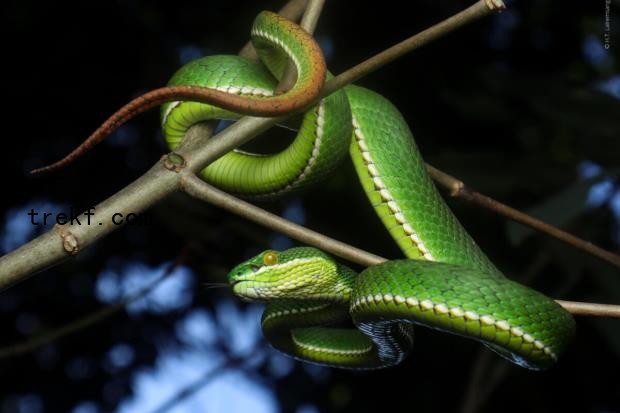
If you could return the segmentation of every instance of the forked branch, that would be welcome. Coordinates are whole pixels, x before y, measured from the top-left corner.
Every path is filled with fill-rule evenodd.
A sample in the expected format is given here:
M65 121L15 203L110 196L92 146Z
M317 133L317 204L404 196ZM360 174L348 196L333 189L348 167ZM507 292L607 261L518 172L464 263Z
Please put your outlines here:
M116 213L139 213L179 189L182 176L191 172L198 172L218 158L276 124L282 119L244 117L220 133L216 139L207 140L212 131L211 127L200 124L190 129L176 153L169 154L138 179L128 185L117 193L96 206L97 214L104 218L101 225L83 226L58 226L8 254L0 258L0 289L6 288L79 252L104 236L120 227L113 224L109 217ZM481 0L473 6L411 38L399 47L398 52L383 59L370 59L360 67L352 68L354 75L347 75L347 71L327 84L323 94L329 94L345 84L373 71L396 58L460 27L492 12L485 1ZM85 214L79 217L86 219Z
M351 262L366 266L371 266L386 261L386 259L329 237L287 220L247 202L233 196L211 186L194 175L185 175L182 181L182 189L191 196L230 211L244 218L284 234L305 244L311 245ZM576 315L604 316L620 318L620 305L611 305L555 300L570 312Z

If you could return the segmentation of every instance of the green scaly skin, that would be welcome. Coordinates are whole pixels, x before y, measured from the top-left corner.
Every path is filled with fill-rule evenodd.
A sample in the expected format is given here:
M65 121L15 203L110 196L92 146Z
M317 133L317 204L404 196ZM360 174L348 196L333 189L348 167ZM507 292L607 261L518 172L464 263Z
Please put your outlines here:
M367 269L358 275L323 252L312 248L295 248L280 253L267 251L237 266L229 275L235 294L245 299L268 302L261 324L264 334L275 347L298 359L344 368L370 369L395 365L405 358L412 345L414 323L477 339L508 359L526 368L541 369L551 366L564 350L574 334L574 319L561 306L542 294L505 278L478 247L444 203L427 174L421 157L406 122L391 103L376 93L356 86L331 95L306 113L295 141L280 154L265 156L236 151L205 168L203 178L230 192L254 196L271 196L294 191L329 175L348 148L365 192L380 218L408 259L387 262ZM179 70L170 81L171 85L196 84L259 97L272 93L282 72L289 52L294 63L309 64L295 40L269 27L262 34L269 32L278 47L272 48L259 38L257 48L263 64L232 56L210 56L190 63ZM193 123L215 118L238 118L235 114L201 103L184 102L168 104L162 108L162 123L168 143L173 150ZM276 254L279 262L264 264L265 254ZM340 326L353 321L356 328Z
M322 100L319 105L305 113L297 137L289 147L277 154L266 156L235 150L214 162L201 173L204 179L229 192L250 196L271 196L292 191L326 178L340 161L346 156L351 132L350 111L345 92L339 91ZM218 55L205 57L188 63L173 75L167 86L194 85L213 88L258 99L273 96L278 80L282 75L289 57L296 64L298 77L293 89L302 90L311 78L312 56L308 56L309 50L294 38L293 33L280 26L281 20L275 19L274 14L262 12L256 19L251 35L253 43L263 63L235 56ZM214 119L238 119L239 115L208 104L193 102L173 102L162 106L162 125L167 144L173 150L183 138L188 128L199 122ZM279 39L275 43L271 39Z

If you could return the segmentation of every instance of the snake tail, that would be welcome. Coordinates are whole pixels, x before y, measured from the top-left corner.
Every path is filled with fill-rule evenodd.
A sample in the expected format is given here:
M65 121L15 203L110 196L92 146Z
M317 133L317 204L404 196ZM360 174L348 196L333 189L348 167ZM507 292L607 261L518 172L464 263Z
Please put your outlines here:
M113 114L81 144L62 159L52 164L32 170L33 174L58 170L70 164L103 140L119 127L141 113L168 102L189 101L211 103L240 114L256 116L278 116L302 109L315 99L324 83L326 74L326 68L322 51L312 36L295 23L274 13L265 11L260 13L255 19L251 32L251 39L258 54L268 60L270 55L284 54L293 62L297 72L297 80L291 89L282 94L269 96L245 95L231 88L209 88L194 84L169 86L150 91L134 99ZM286 63L278 63L284 60L272 60L275 64L271 69L282 73Z

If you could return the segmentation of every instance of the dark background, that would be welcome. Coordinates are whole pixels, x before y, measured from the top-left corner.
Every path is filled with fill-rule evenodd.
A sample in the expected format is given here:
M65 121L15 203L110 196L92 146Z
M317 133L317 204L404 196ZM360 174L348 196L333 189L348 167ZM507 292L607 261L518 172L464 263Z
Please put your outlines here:
M169 411L402 411L620 411L620 321L579 317L577 338L559 365L546 372L531 372L506 363L475 342L419 328L413 356L394 369L364 373L315 368L278 356L258 334L259 307L242 304L226 289L207 289L204 282L222 282L229 268L262 249L294 245L290 240L225 212L178 195L145 213L146 222L121 229L72 259L2 293L0 300L1 343L9 344L40 336L119 299L162 273L165 266L186 251L184 262L151 296L93 326L24 354L0 360L0 412L47 412L154 411L192 382L198 383ZM540 1L511 3L508 11L466 27L397 61L358 82L390 98L408 120L426 161L460 178L482 192L518 208L536 211L542 218L618 253L620 208L617 174L620 149L620 77L618 66L619 3L611 3L611 49L603 49L605 2ZM73 148L115 109L141 93L163 85L182 62L213 53L235 53L246 42L253 17L262 9L277 10L281 1L131 1L52 2L13 0L2 5L3 81L3 195L0 207L2 253L15 248L44 229L28 224L30 207L43 212L82 210L105 199L142 174L164 152L156 110L137 118L71 167L54 174L30 179L25 171L55 160ZM507 273L558 299L620 303L620 270L544 236L528 233L490 212L458 200L446 200L487 254ZM383 1L379 3L328 0L316 32L333 72L338 73L470 4L462 1ZM367 203L348 162L329 181L310 192L264 206L343 241L387 257L401 255ZM269 146L272 142L262 138L258 145ZM275 140L291 134L277 131Z

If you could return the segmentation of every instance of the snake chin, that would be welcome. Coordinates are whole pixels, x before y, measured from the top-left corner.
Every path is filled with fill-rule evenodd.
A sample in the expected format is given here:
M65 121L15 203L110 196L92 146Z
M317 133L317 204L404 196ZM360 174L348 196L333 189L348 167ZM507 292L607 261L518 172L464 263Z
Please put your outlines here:
M248 280L236 280L231 283L232 285L233 293L240 298L245 301L257 301L261 300L262 296L260 289L253 285L252 286L253 282Z

